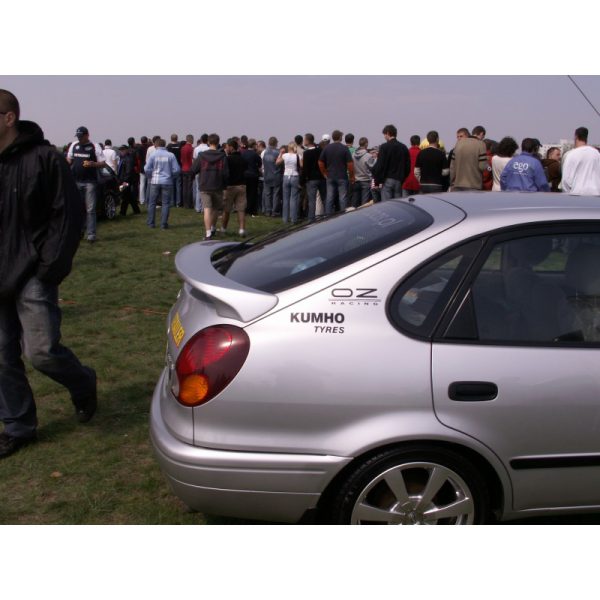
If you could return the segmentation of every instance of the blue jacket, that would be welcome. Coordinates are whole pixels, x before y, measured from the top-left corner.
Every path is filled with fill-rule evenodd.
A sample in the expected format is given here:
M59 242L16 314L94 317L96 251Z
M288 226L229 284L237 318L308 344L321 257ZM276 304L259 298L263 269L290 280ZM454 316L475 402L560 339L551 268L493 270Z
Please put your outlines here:
M164 147L158 147L145 164L145 172L151 184L172 185L174 181L172 176L180 172L180 168L175 155L169 152Z
M500 179L501 191L524 191L528 192L545 191L549 192L550 188L543 168L539 159L531 154L523 152L521 154L513 157L507 164L501 174Z

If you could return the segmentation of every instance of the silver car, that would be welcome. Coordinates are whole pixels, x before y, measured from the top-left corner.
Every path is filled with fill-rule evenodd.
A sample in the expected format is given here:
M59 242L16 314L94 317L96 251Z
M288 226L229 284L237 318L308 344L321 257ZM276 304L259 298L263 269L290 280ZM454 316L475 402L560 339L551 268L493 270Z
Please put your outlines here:
M542 515L594 511L600 508L600 198L536 193L459 192L388 201L242 244L204 242L182 248L175 263L184 283L168 319L166 364L155 389L151 411L151 438L159 462L175 494L189 506L205 513L269 521L357 524L469 524Z

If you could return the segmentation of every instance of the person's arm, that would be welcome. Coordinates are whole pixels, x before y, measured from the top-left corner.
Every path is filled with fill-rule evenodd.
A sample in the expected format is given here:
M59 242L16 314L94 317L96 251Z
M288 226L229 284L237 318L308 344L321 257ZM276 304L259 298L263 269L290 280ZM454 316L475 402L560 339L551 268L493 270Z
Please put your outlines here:
M574 173L572 168L569 154L567 154L564 159L562 167L562 178L561 187L563 193L571 193L573 187Z
M479 146L478 166L482 174L488 170L489 164L486 147L484 142L481 142Z
M193 174L195 176L199 174L201 169L201 162L200 158L199 153L197 157L194 159L191 167L191 171Z
M450 170L448 162L448 158L445 156L444 156L442 172L442 176L445 177L449 176Z
M71 165L73 161L73 151L74 143L71 143L67 151L67 154L66 159L69 165Z
M279 165L284 162L283 155L286 153L282 150L280 150L280 152L275 162L276 165Z
M223 169L223 176L224 186L225 188L229 179L230 174L229 170L228 161L224 156L223 161L224 162Z
M320 159L318 161L318 166L320 171L324 178L327 178L328 174L326 166L324 161Z
M405 181L408 177L411 171L411 165L410 154L407 148L404 154L404 179Z
M506 191L507 186L508 168L511 163L509 162L504 168L500 176L500 183L501 191Z
M355 183L355 177L354 164L353 160L351 160L347 163L347 167L349 178L349 180L351 184Z
M147 159L145 166L145 173L148 178L151 178L154 167L154 154L152 154L149 159Z
M171 157L170 156L171 170L172 174L176 175L177 174L181 171L181 169L176 157L173 153Z
M549 192L550 188L543 168L539 160L535 159L536 163L534 173L534 181L538 190L545 192Z
M85 221L85 207L75 183L70 167L64 158L56 152L49 151L40 157L42 166L42 174L44 189L44 199L48 204L47 208L48 218L43 231L34 243L39 256L39 260L36 275L40 280L57 285L68 275L71 269L73 258L80 242L81 230Z
M450 176L450 186L452 187L454 184L456 176L456 162L455 153L453 150L451 153L449 172Z

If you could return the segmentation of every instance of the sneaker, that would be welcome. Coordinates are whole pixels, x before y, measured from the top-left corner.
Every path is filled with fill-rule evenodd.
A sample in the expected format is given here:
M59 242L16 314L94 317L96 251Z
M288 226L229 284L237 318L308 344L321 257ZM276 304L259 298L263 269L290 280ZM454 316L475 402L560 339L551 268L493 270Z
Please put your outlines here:
M221 226L218 230L220 233L225 233L227 232L226 228L225 228Z
M246 235L246 231L244 229L240 229L238 233L240 235L238 236L245 237Z
M163 224L165 225L161 225L161 229L164 230L169 228L169 225L167 224Z
M91 244L96 242L96 237L94 236L88 236L87 239L87 241Z
M214 236L213 237L212 232L206 232L204 239L206 241L212 240Z
M97 409L97 379L95 371L93 369L87 368L93 377L93 390L86 396L73 401L76 411L76 418L79 423L85 423L91 420Z
M14 437L4 432L0 434L0 458L4 458L9 456L17 451L21 448L37 440L37 437L34 433L32 436L24 437Z
M216 226L212 226L211 229L211 235L213 235L213 237L216 233Z

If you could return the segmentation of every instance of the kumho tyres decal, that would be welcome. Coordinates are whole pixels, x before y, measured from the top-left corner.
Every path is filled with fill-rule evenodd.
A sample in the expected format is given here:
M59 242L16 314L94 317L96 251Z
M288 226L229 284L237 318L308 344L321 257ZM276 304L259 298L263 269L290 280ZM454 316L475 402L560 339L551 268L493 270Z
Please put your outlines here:
M345 315L341 313L330 313L298 312L290 314L290 322L295 323L343 323L345 320Z
M290 313L290 322L295 323L299 323L312 324L319 323L323 325L314 325L314 333L329 334L345 334L345 328L337 326L338 325L345 322L345 315L342 313L326 313L304 312ZM337 325L336 326L326 325L327 324Z

